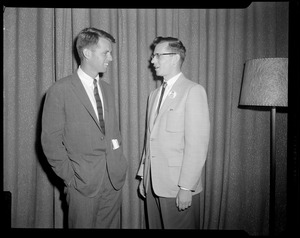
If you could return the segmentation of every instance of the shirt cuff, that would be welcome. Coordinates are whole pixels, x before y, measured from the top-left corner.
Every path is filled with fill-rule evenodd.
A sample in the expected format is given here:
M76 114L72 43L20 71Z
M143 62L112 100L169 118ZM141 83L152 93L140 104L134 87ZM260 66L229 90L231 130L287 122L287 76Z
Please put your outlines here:
M180 189L188 191L189 191L191 190L180 186Z

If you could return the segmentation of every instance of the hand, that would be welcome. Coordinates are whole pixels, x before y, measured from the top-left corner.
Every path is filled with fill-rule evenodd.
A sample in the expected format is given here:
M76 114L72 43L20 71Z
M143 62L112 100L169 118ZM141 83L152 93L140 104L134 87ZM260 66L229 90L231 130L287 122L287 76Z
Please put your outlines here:
M143 180L142 178L139 183L139 187L138 188L140 194L144 199L146 197L145 194Z
M192 200L192 192L190 190L186 190L180 189L177 195L176 200L176 206L177 206L179 211L182 211L189 208L191 206Z

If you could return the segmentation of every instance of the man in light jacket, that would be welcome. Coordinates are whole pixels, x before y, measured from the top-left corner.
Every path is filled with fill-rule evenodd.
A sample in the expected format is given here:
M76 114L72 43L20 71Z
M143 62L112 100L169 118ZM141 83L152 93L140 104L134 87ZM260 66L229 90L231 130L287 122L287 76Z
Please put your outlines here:
M154 50L151 61L158 76L162 76L164 81L162 86L151 92L148 99L146 138L143 153L139 169L137 174L141 179L139 186L139 191L142 196L146 198L146 204L149 228L160 229L197 229L200 225L200 192L203 190L201 178L204 165L206 160L208 148L210 131L209 112L206 93L204 88L200 85L186 78L181 71L181 67L185 57L186 50L181 41L172 37L158 37L153 42Z

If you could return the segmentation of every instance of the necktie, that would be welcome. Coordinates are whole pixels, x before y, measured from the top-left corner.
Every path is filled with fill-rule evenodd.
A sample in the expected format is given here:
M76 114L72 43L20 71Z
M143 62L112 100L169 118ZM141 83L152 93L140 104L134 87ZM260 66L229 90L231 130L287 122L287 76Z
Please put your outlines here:
M94 79L94 94L96 102L98 114L100 126L103 133L104 135L105 133L105 125L103 115L103 111L102 104L98 90L97 81L98 80Z
M157 109L157 115L158 115L161 104L165 89L167 87L167 83L165 81L162 86L161 94L159 99L159 103Z

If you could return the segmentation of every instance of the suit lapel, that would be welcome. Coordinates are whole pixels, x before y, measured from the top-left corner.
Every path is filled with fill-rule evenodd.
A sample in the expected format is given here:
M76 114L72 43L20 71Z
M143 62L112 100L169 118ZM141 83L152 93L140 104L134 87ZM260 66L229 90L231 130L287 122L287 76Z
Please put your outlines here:
M158 99L157 95L159 91L159 88L157 88L151 95L150 93L149 109L150 107L149 114L149 128L151 132L152 130L152 128L154 124L154 122L156 115L156 107Z
M76 94L88 112L94 120L98 126L101 131L100 126L98 120L92 105L88 96L83 85L82 84L80 78L79 78L77 73L75 73L72 81L73 88Z
M107 119L109 110L108 103L107 98L108 100L107 90L105 90L105 86L102 80L100 79L99 81L101 93L102 93L103 102L105 113L104 119L106 120Z
M174 101L180 97L182 89L182 87L181 85L184 80L185 76L184 78L183 73L177 80L175 83L172 87L167 96L160 109L160 111L157 119L165 112Z

